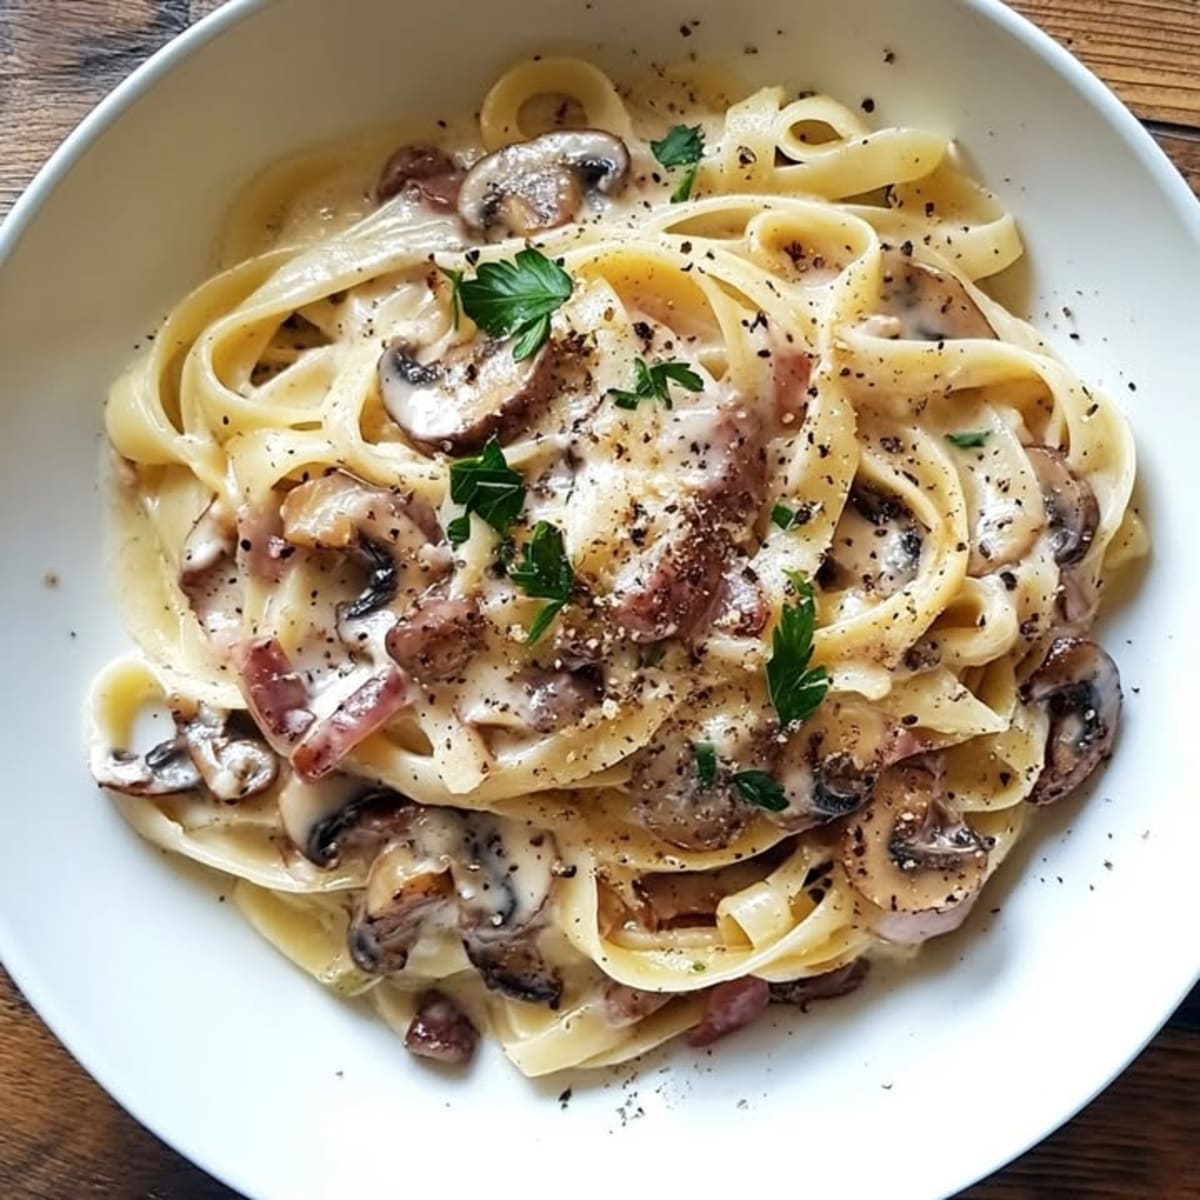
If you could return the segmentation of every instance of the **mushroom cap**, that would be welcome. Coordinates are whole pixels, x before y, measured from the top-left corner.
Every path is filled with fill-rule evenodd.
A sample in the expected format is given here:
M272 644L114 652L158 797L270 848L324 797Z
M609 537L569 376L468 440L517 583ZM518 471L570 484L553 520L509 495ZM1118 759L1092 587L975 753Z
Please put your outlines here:
M1089 483L1072 472L1063 451L1045 446L1028 446L1026 453L1040 483L1048 530L1056 563L1061 567L1074 565L1084 558L1090 548L1100 521L1099 504Z
M550 342L529 359L515 361L511 344L481 339L454 347L440 360L426 364L417 360L413 346L403 339L395 339L385 349L377 367L380 396L385 409L413 445L426 454L463 454L478 451L493 435L503 442L517 433L526 421L552 398L557 382L557 356Z
M1025 703L1045 705L1050 721L1043 768L1029 798L1036 805L1050 804L1074 791L1110 753L1118 725L1122 701L1119 672L1112 658L1093 640L1063 636L1055 640L1042 664L1024 685L1021 695Z
M613 194L623 186L630 166L629 152L620 138L598 129L552 131L526 141L514 143L482 158L468 173L459 191L458 212L469 226L486 231L498 228L521 236L566 224L575 218L585 196L597 193Z
M961 924L987 876L988 853L984 842L942 797L940 778L928 764L908 763L890 768L879 777L871 803L844 829L839 855L849 881L858 896L860 914L882 936L903 943L917 942Z
M883 277L880 312L896 321L895 336L913 340L938 341L966 338L995 339L996 334L978 306L959 280L952 275L915 260L901 249L889 248L882 255Z

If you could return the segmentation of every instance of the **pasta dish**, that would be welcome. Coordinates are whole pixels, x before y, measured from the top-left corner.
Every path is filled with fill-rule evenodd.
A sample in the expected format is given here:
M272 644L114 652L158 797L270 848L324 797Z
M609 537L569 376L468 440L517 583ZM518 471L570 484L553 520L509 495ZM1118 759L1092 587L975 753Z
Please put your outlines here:
M629 89L575 58L534 58L505 73L469 120L364 137L281 164L250 187L230 219L220 272L181 302L114 387L108 404L120 603L138 649L104 670L91 695L91 770L143 838L233 876L239 910L282 953L339 995L364 998L420 1056L461 1063L485 1031L525 1075L621 1062L681 1034L701 1046L751 1023L772 1004L802 1004L854 990L874 957L904 954L961 924L1038 809L1074 791L1112 751L1122 697L1116 665L1089 634L1106 579L1147 544L1130 502L1135 454L1123 416L978 285L1021 257L1015 220L967 173L946 137L910 128L876 128L831 99L768 87L743 97L713 70L665 71Z

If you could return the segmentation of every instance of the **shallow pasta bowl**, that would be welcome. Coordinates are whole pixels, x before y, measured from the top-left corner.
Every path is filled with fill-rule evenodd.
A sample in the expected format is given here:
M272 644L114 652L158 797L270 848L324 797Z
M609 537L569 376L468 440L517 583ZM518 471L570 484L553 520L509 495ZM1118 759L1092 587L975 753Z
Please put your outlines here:
M0 496L8 527L0 631L9 684L1 743L8 752L9 861L0 877L0 951L22 988L75 1055L138 1117L203 1166L253 1197L323 1198L357 1187L388 1193L463 1179L462 1156L490 1173L525 1171L542 1186L572 1186L583 1164L595 1184L720 1195L797 1173L809 1188L836 1184L853 1196L944 1196L1003 1163L1070 1115L1122 1067L1167 1016L1197 975L1191 862L1199 832L1191 782L1197 756L1185 725L1200 643L1195 620L1198 409L1187 394L1200 269L1200 208L1136 122L1074 61L997 3L930 0L661 5L521 0L398 10L383 0L233 2L138 71L62 149L0 232L0 355L6 423ZM501 68L523 55L565 48L615 71L692 54L735 57L748 82L777 82L875 102L876 119L952 133L1020 219L1030 261L1024 305L1071 365L1122 401L1140 443L1140 504L1155 542L1152 561L1104 630L1124 672L1129 704L1116 756L1086 804L1070 802L1041 823L1004 871L998 913L982 913L912 970L877 980L850 1001L758 1027L701 1058L683 1048L613 1074L528 1083L490 1052L466 1078L446 1078L407 1060L387 1028L317 990L221 904L222 882L168 862L133 836L87 778L80 708L91 676L126 643L106 588L98 463L102 400L108 382L173 301L208 272L224 207L253 171L291 151L381 119L471 108Z

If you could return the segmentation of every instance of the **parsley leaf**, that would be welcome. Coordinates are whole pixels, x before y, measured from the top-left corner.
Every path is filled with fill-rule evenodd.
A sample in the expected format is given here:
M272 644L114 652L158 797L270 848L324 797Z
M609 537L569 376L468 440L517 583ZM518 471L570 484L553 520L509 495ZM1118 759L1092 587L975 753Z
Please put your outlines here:
M568 601L574 584L574 573L565 551L562 532L550 523L542 521L535 526L531 539L522 548L522 558L508 569L509 578L529 596L552 600L537 615L528 631L527 644L535 643L546 630L557 614Z
M442 267L438 267L442 274L450 281L451 293L450 301L451 305L452 326L456 331L460 324L462 313L462 303L461 292L464 276L464 271Z
M771 517L772 523L782 530L786 530L790 528L794 522L796 514L793 510L782 504L777 504L772 508Z
M741 798L748 803L773 812L780 812L787 808L788 802L782 785L767 772L756 770L750 770L734 774L731 781Z
M693 188L699 164L704 154L704 134L701 126L675 125L662 140L652 140L650 144L654 156L663 167L669 170L682 166L690 168L682 177L671 195L671 203L678 203L688 199Z
M524 507L526 489L522 476L509 467L497 440L493 436L485 445L479 457L455 461L450 468L450 488L452 501L463 506L465 511L449 523L446 530L448 539L455 547L466 541L470 533L470 514L475 513L504 538Z
M693 743L692 748L695 756L697 776L702 787L709 788L715 784L717 776L717 758L715 746L709 742Z
M980 431L947 434L945 439L958 448L976 448L984 445L991 431Z
M813 633L815 621L815 603L811 585L798 573L788 572L788 576L799 597L798 603L784 605L779 623L773 634L772 655L766 666L767 685L771 701L785 730L804 721L817 709L828 689L828 674L823 665L809 670L813 649Z
M670 384L674 383L692 392L701 391L704 385L701 376L684 363L673 360L649 366L640 358L634 358L635 386L633 391L611 388L605 394L614 397L614 404L621 409L636 409L642 399L657 399L670 410L673 406L669 391Z
M487 333L496 338L518 337L512 356L518 361L531 357L549 337L551 315L572 295L573 284L569 276L557 264L535 249L527 248L518 252L513 261L486 262L480 265L475 278L461 282L458 289L463 311Z

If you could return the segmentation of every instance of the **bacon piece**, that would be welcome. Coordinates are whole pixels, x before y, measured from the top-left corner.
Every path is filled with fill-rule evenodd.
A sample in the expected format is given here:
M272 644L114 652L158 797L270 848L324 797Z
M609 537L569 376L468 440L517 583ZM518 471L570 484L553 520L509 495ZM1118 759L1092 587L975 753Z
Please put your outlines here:
M764 979L748 976L717 985L706 993L705 1008L700 1022L688 1035L689 1045L703 1047L750 1024L759 1018L766 1009L770 999L770 987Z
M656 992L635 988L612 981L606 988L604 994L604 1011L607 1022L614 1027L620 1028L635 1024L662 1008L674 998L671 994Z
M713 624L716 629L737 636L750 637L757 636L765 627L769 618L769 611L757 577L749 566L742 565L726 573L718 594L717 609Z
M408 677L397 667L391 666L376 672L344 699L331 714L312 727L291 755L292 766L301 777L309 781L316 781L328 774L358 745L411 703Z
M478 1042L478 1031L472 1022L450 998L440 991L432 990L422 993L417 1010L407 1030L404 1041L405 1047L416 1056L451 1065L462 1065L472 1058Z
M276 751L286 755L314 721L314 716L308 707L308 694L306 684L295 671L281 644L274 638L259 638L243 647L238 655L242 691L256 724Z

